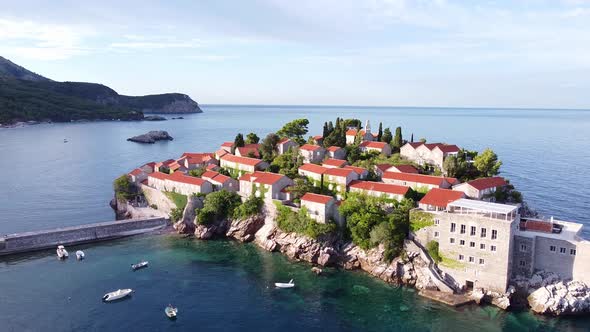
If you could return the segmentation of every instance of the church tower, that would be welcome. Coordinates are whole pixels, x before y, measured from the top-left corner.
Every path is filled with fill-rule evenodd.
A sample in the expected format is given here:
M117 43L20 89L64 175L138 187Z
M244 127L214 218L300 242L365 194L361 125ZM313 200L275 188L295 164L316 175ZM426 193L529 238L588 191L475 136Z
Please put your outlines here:
M371 132L370 124L369 120L366 120L365 129L365 134L370 134Z

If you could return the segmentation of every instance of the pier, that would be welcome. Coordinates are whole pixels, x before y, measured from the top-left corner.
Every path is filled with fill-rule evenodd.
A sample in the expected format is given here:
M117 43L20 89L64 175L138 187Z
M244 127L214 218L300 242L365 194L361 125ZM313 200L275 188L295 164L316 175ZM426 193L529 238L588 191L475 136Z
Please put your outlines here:
M145 233L165 228L168 222L165 218L146 218L144 219L134 219L96 223L76 226L20 233L5 235L0 237L0 256L54 248L60 245L71 245L103 241Z

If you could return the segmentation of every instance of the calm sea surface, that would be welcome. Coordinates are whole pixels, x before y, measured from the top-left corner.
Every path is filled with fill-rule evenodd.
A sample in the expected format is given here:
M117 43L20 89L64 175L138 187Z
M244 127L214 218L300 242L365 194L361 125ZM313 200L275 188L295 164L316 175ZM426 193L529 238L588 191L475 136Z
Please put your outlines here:
M490 307L470 307L456 310L421 299L411 290L394 288L361 273L330 271L329 276L315 277L306 264L290 263L280 255L264 252L251 245L242 245L227 241L202 242L163 236L149 236L86 247L87 261L57 262L53 251L0 259L0 331L26 331L195 330L294 330L464 331L533 330L590 331L590 318L548 319L525 313L506 313ZM320 134L323 122L337 117L369 119L375 131L380 120L387 127L403 126L404 136L453 143L469 149L493 148L504 163L502 172L524 195L529 204L544 215L589 224L590 176L586 169L590 162L590 112L569 110L322 107L205 106L203 114L187 115L185 119L160 122L104 122L80 124L55 124L0 130L0 234L111 220L115 217L108 204L112 196L112 179L143 163L178 157L182 152L215 151L224 140L232 140L236 133L253 131L262 136L290 120L304 117L310 119L310 134ZM148 145L127 142L126 138L152 130L167 130L176 140ZM130 300L104 305L99 298L108 291L128 287L138 290ZM180 317L175 323L166 320L162 310L170 301L180 307ZM278 291L268 286L276 281L294 278L299 286L291 291ZM129 264L142 259L150 260L151 268L133 273L129 271Z

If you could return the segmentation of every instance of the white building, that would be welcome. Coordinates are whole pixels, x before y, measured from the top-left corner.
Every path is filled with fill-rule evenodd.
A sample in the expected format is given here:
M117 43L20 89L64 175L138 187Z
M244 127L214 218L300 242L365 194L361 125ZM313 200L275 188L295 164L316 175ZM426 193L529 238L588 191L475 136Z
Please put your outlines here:
M239 179L239 192L244 198L253 195L267 199L278 199L282 200L286 199L285 193L283 189L289 186L293 185L293 180L286 176L279 174L267 172L258 172L258 171L251 174L244 174Z
M329 196L311 193L307 193L301 197L301 207L306 208L311 218L315 220L319 223L325 223L334 217L335 211L337 208L336 204L336 200L331 196Z
M359 149L363 152L367 153L368 152L378 152L378 153L388 157L391 155L391 149L390 145L384 142L368 141L364 141L359 145Z
M317 145L305 144L299 148L299 154L302 156L305 163L319 163L324 159L325 155L325 149L322 147Z
M406 186L400 186L391 184L387 184L379 182L363 181L354 180L349 185L349 192L357 192L365 194L371 196L382 198L389 200L393 200L400 201L409 193L410 188Z
M492 177L488 178L482 178L459 184L453 186L453 190L464 192L468 198L490 201L494 201L494 194L498 188L504 188L508 183L501 177Z
M426 192L434 188L441 188L448 189L454 184L458 182L457 179L435 176L408 173L386 172L382 174L382 182L404 186L408 186L419 192Z
M288 138L282 138L277 144L277 150L279 155L281 155L287 152L290 148L294 149L298 147L299 145L295 142Z
M329 158L338 159L345 159L346 157L346 150L343 148L336 146L331 146L327 148L327 154Z
M239 176L245 173L253 173L259 170L265 170L269 165L265 162L259 159L244 157L237 156L230 154L226 154L220 158L220 167L227 169L230 173L234 173Z
M148 175L148 186L161 191L174 192L188 196L190 195L202 193L204 194L212 192L213 188L211 183L200 178L185 175L179 172L174 173L170 175L158 172Z
M209 181L213 186L214 191L224 190L232 192L237 192L239 189L239 182L231 177L218 173L219 172L209 170L209 171L204 172L201 176L203 179Z
M460 149L456 145L452 145L441 143L433 143L409 142L400 147L400 156L408 160L413 161L420 165L433 165L443 170L443 163L446 158L451 155L457 156Z

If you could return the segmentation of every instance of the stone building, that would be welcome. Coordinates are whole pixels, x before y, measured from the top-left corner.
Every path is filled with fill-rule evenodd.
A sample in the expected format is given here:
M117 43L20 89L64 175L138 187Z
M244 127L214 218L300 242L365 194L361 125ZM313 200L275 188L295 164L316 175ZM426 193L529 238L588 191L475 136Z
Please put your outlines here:
M343 148L336 146L331 146L327 148L327 154L329 158L338 159L345 159L346 157L346 150Z
M231 175L237 177L247 173L253 173L256 171L261 171L266 169L269 165L268 163L259 159L244 157L237 156L230 154L226 154L220 158L220 166L225 169L229 171Z
M349 145L354 144L356 139L357 135L360 135L360 138L361 142L366 141L374 141L376 137L376 135L372 134L369 120L367 120L365 126L365 128L359 131L360 130L354 129L348 129L345 134L346 138L346 144Z
M492 203L461 198L448 204L444 210L436 210L426 211L422 209L414 209L411 214L411 220L430 221L431 225L422 228L414 232L416 240L426 247L431 240L439 243L439 254L444 260L437 265L441 270L453 278L457 284L466 289L481 288L502 293L506 291L512 271L513 243L513 237L517 230L520 218L517 206Z
M320 186L322 182L323 175L328 169L325 167L314 164L306 163L299 167L298 172L299 175L307 177L310 182L315 186Z
M492 177L488 178L481 178L453 186L453 190L460 191L464 192L468 198L490 201L494 201L494 194L498 188L504 188L508 183L501 177Z
M379 182L375 182L354 180L349 185L349 192L359 192L367 195L386 199L387 200L392 200L401 201L409 192L410 188L406 186L400 186L391 184L387 184Z
M307 193L301 197L301 208L305 207L308 212L310 217L319 223L325 223L334 217L335 211L337 208L336 204L336 200L331 196L317 194L311 193Z
M279 174L267 172L260 172L258 171L251 174L244 174L239 179L239 194L245 197L249 197L252 195L266 199L271 199L286 200L285 192L282 190L289 186L293 185L293 180L286 176Z
M414 162L420 165L434 165L443 171L443 163L446 158L451 155L457 155L460 150L456 145L452 145L441 143L433 143L409 142L400 147L400 153L401 157Z
M297 143L288 138L282 138L277 144L277 150L279 155L281 155L285 153L291 148L295 149L299 146Z
M339 159L334 159L330 158L328 159L327 159L322 162L322 166L328 168L341 168L348 164L349 163L345 160Z
M368 152L377 152L387 157L391 156L391 149L390 145L384 142L364 141L359 145L359 149L363 152L367 153Z
M148 173L144 171L144 170L140 168L137 168L127 174L130 181L136 184L138 184L147 179Z
M358 175L355 171L351 169L337 168L329 168L324 172L323 177L323 186L330 190L337 192L337 198L341 199L345 194L349 183L354 180L358 180Z
M358 179L363 180L367 179L369 173L367 169L360 167L348 165L346 165L342 168L349 169L350 169L356 172L358 176Z
M407 173L389 172L385 172L382 176L382 182L404 186L408 186L419 192L426 192L434 188L442 188L446 189L450 188L453 184L458 182L456 179L437 176Z
M201 193L206 194L212 192L213 190L212 184L200 178L185 175L179 172L174 173L170 175L158 172L153 173L148 175L147 181L148 179L147 185L153 188L161 191L174 192L188 196Z
M217 165L218 161L215 158L215 154L211 153L190 153L186 152L182 154L181 158L183 159L182 163L186 170L191 170L200 168L204 168L211 164Z
M214 191L224 190L232 192L237 192L239 189L239 182L231 177L221 174L215 171L208 170L201 175L202 179L209 181L212 185Z
M304 163L321 163L325 156L325 150L322 146L307 144L305 144L299 148L299 153L303 158Z

